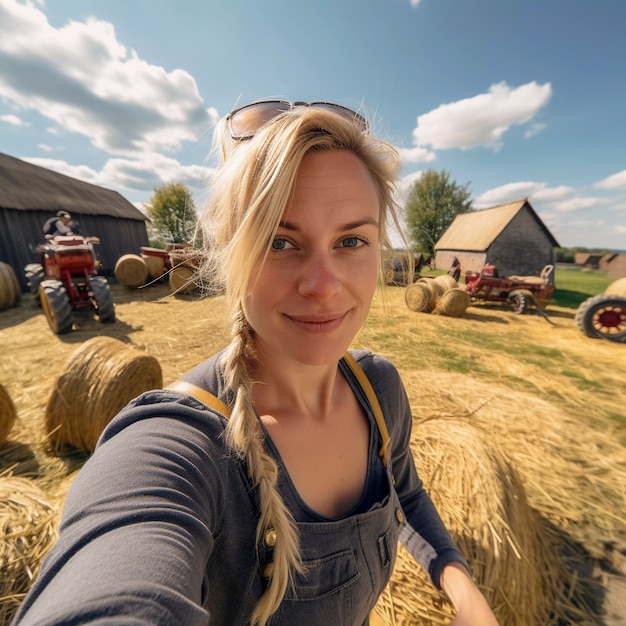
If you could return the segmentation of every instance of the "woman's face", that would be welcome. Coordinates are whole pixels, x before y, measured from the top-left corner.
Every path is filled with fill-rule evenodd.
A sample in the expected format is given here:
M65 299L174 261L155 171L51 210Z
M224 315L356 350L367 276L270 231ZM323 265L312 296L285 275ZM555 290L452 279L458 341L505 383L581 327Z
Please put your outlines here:
M351 152L339 150L312 153L304 158L297 176L293 197L285 211L268 257L257 276L252 278L251 290L244 305L245 314L255 333L255 344L261 358L283 358L310 365L336 363L347 349L367 316L378 278L379 200L372 178L362 162Z

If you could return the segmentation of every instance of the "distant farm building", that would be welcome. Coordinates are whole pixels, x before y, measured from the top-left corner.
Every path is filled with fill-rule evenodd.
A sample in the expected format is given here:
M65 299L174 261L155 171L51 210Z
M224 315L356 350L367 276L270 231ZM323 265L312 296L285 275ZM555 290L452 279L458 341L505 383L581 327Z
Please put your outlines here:
M544 266L555 263L555 248L561 247L526 199L517 201L482 210L459 214L435 245L435 266L439 269L449 269L458 258L463 274L467 271L481 271L486 264L494 264L500 276L509 275L538 275Z
M615 279L626 277L626 254L615 253L599 254L584 252L575 253L574 259L576 264L588 269L593 269L607 272L608 276Z
M22 268L27 264L37 262L39 257L34 248L43 241L43 226L47 219L56 215L58 210L67 210L79 223L83 235L99 236L101 243L95 247L105 273L111 273L119 256L130 253L139 254L141 246L149 245L146 225L147 217L117 192L90 184L0 153L0 260L11 265L23 290L27 290Z

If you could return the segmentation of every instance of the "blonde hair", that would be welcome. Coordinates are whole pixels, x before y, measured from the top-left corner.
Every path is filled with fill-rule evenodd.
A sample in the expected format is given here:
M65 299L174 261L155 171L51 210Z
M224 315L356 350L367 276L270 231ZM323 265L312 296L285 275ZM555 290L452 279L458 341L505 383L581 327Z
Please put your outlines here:
M296 522L276 489L278 470L275 460L264 450L262 430L254 408L252 393L256 367L252 330L245 317L243 304L256 273L266 257L284 211L292 195L297 173L303 158L314 151L348 150L358 157L368 169L378 192L380 206L379 273L383 277L382 250L391 247L387 233L388 215L401 233L394 200L396 179L401 165L399 155L393 147L358 128L353 122L326 110L298 106L263 126L251 140L235 143L228 135L224 120L217 125L216 142L225 158L212 181L210 199L199 220L207 257L204 272L224 288L229 306L234 313L230 344L225 353L223 364L225 380L235 398L226 432L226 445L245 461L250 476L258 491L261 511L257 526L257 546L269 529L275 530L277 540L274 550L273 570L266 588L252 613L251 624L263 625L278 608L290 583L292 571L303 571Z

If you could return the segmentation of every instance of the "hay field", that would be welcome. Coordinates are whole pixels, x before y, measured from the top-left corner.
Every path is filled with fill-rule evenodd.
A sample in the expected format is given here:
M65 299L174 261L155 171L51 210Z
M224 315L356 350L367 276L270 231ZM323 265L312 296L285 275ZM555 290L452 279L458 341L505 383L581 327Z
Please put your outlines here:
M369 321L354 342L354 348L367 348L393 359L404 377L414 416L413 451L419 471L457 540L469 554L473 570L503 624L576 624L626 624L626 610L623 605L626 541L626 346L587 338L575 328L572 309L549 307L551 323L536 315L515 315L502 306L472 305L460 319L412 312L405 306L403 288L392 287L376 298ZM72 353L95 336L113 337L159 361L165 385L223 346L228 334L222 298L202 299L189 295L172 297L164 284L132 292L112 283L118 322L105 326L85 316L75 315L76 329L61 338L52 334L41 312L25 296L18 308L0 312L0 382L14 403L17 420L0 451L0 474L28 479L57 510L74 471L84 461L84 454L51 455L43 426L47 403ZM422 575L401 550L392 581L376 609L385 624L438 625L448 623L452 614L449 605L424 582Z

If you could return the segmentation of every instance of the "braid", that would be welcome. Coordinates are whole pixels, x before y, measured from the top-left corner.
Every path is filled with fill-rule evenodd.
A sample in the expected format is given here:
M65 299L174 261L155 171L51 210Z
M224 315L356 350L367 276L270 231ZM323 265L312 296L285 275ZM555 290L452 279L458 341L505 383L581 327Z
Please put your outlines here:
M298 535L294 519L277 490L278 467L275 461L265 450L263 443L263 434L254 408L252 396L254 357L251 330L243 313L240 309L235 318L232 341L226 353L224 363L224 374L227 385L235 391L235 402L226 430L226 440L228 447L237 453L246 463L250 477L259 491L260 513L256 535L257 544L262 541L267 530L274 529L278 539L274 549L273 569L268 586L255 607L250 624L263 626L280 605L290 580L291 569L302 571Z

